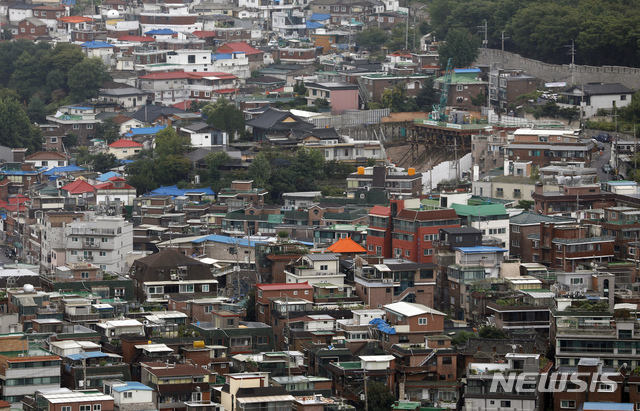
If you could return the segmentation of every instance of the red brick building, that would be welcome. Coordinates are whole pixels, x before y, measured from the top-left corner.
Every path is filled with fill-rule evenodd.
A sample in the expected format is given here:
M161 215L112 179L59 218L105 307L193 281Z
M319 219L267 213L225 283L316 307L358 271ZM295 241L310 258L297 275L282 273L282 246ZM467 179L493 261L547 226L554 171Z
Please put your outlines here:
M264 284L256 284L256 294L255 298L256 304L256 321L271 325L270 300L273 298L283 297L298 298L313 302L313 287L306 282L301 283L286 283Z

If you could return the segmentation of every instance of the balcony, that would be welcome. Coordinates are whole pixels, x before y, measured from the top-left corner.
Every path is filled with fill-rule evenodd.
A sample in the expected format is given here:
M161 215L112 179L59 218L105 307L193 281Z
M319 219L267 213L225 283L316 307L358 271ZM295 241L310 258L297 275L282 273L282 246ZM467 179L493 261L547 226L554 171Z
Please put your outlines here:
M100 314L96 313L92 314L71 314L65 313L64 316L65 319L70 322L85 322L89 321L96 322L100 319Z
M116 236L116 229L96 228L72 228L70 235L81 235L104 236Z
M83 247L86 248L100 248L100 243L93 243L85 242L84 244L83 242Z

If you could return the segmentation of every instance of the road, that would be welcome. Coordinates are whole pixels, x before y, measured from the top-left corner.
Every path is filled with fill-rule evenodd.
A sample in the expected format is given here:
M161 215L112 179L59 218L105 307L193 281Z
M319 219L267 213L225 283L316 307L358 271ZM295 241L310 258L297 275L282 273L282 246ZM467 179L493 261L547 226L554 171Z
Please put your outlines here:
M5 253L6 247L4 246L0 246L0 263L5 264L14 264L15 262L16 261L11 259L7 257L6 257Z
M610 174L603 172L602 168L604 164L609 163L610 158L611 154L611 143L600 143L599 141L598 146L604 146L604 153L599 155L599 153L594 156L594 159L591 163L591 167L597 170L598 181L607 181L612 180L613 174Z

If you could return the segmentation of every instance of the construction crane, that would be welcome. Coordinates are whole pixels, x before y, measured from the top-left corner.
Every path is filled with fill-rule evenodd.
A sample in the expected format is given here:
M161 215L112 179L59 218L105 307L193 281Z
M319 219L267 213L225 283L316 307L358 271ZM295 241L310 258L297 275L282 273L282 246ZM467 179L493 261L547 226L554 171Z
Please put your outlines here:
M441 95L439 104L433 106L433 111L431 114L431 120L446 122L447 118L445 111L447 105L448 97L449 87L451 83L452 71L452 58L448 59L446 70L443 77L441 88Z

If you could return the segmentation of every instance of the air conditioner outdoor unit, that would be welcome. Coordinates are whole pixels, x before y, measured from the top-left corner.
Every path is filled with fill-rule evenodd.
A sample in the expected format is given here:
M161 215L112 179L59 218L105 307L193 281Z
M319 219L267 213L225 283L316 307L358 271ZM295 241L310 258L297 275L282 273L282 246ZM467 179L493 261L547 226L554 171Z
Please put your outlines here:
M165 300L166 299L169 299L170 297L170 295L164 295Z

